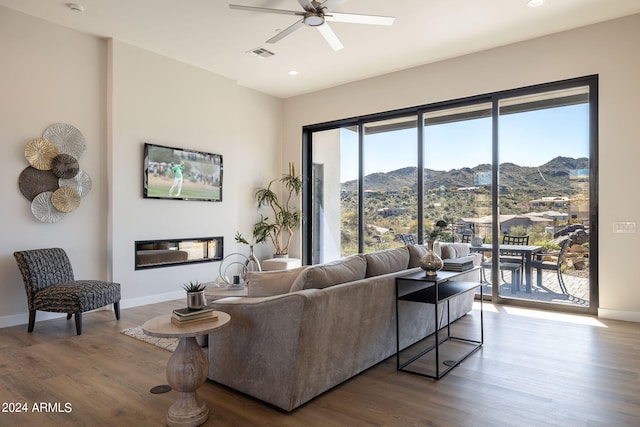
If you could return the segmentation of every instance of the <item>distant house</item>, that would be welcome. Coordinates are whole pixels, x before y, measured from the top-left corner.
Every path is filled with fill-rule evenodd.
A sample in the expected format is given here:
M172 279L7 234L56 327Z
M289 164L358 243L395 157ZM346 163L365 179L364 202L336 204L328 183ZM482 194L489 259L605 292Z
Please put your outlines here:
M566 221L569 215L554 211L546 211L548 212L530 213L519 215L500 215L500 232L503 234L509 234L512 227L521 227L528 228L536 225L543 224L548 227L557 221ZM491 233L492 216L488 216L473 218L461 218L458 223L458 229L474 229L477 236L481 237L485 237Z
M529 201L528 205L530 209L541 208L549 208L564 209L569 207L570 203L570 199L567 197L542 197L544 198Z
M382 209L378 209L377 213L382 216L386 218L386 217L402 215L407 213L409 209L405 208L380 208Z

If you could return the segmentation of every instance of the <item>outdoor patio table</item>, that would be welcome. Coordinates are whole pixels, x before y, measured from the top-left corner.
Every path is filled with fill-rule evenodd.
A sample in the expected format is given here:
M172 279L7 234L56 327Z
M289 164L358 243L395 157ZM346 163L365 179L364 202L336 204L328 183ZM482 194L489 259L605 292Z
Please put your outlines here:
M532 245L512 245L500 244L499 249L500 253L519 254L524 256L525 265L524 265L526 292L531 294L532 288L532 261L535 254L540 252L544 249L542 246ZM470 246L470 251L475 252L491 252L493 248L492 244L483 244L479 246Z

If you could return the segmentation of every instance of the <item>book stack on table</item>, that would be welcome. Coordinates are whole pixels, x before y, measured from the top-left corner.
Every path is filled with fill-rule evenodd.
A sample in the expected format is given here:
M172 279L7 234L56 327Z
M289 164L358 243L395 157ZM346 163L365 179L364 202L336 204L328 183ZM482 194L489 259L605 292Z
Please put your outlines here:
M449 271L460 272L469 270L473 268L473 261L468 259L447 259L442 261L444 262L443 270Z
M205 308L198 310L189 310L188 307L174 310L170 321L175 325L181 327L202 323L215 320L219 317L214 312L213 308Z

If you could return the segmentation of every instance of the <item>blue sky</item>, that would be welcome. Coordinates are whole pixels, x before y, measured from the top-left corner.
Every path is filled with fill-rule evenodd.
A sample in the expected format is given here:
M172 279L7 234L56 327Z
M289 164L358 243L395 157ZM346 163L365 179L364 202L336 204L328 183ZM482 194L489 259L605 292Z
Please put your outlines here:
M500 163L509 162L524 166L539 166L558 156L575 157L589 157L588 124L588 103L570 106L553 108L502 116L499 121ZM427 127L424 133L426 143L426 168L438 170L449 170L462 167L471 167L484 163L491 163L491 120L487 118ZM387 172L409 166L416 166L416 129L410 129L365 136L365 174L376 172ZM342 131L343 145L341 160L341 182L357 179L357 135L349 131Z

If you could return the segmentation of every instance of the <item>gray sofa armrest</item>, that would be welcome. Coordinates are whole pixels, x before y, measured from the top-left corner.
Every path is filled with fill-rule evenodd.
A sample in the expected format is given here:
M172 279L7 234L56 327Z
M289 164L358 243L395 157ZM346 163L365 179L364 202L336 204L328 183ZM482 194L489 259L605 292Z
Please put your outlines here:
M293 379L299 351L299 337L303 321L304 309L308 299L314 292L306 291L269 297L247 298L226 298L211 303L215 310L227 312L232 317L229 326L209 335L208 345L209 369L208 378L212 380L258 398L286 410L291 410L291 400Z

